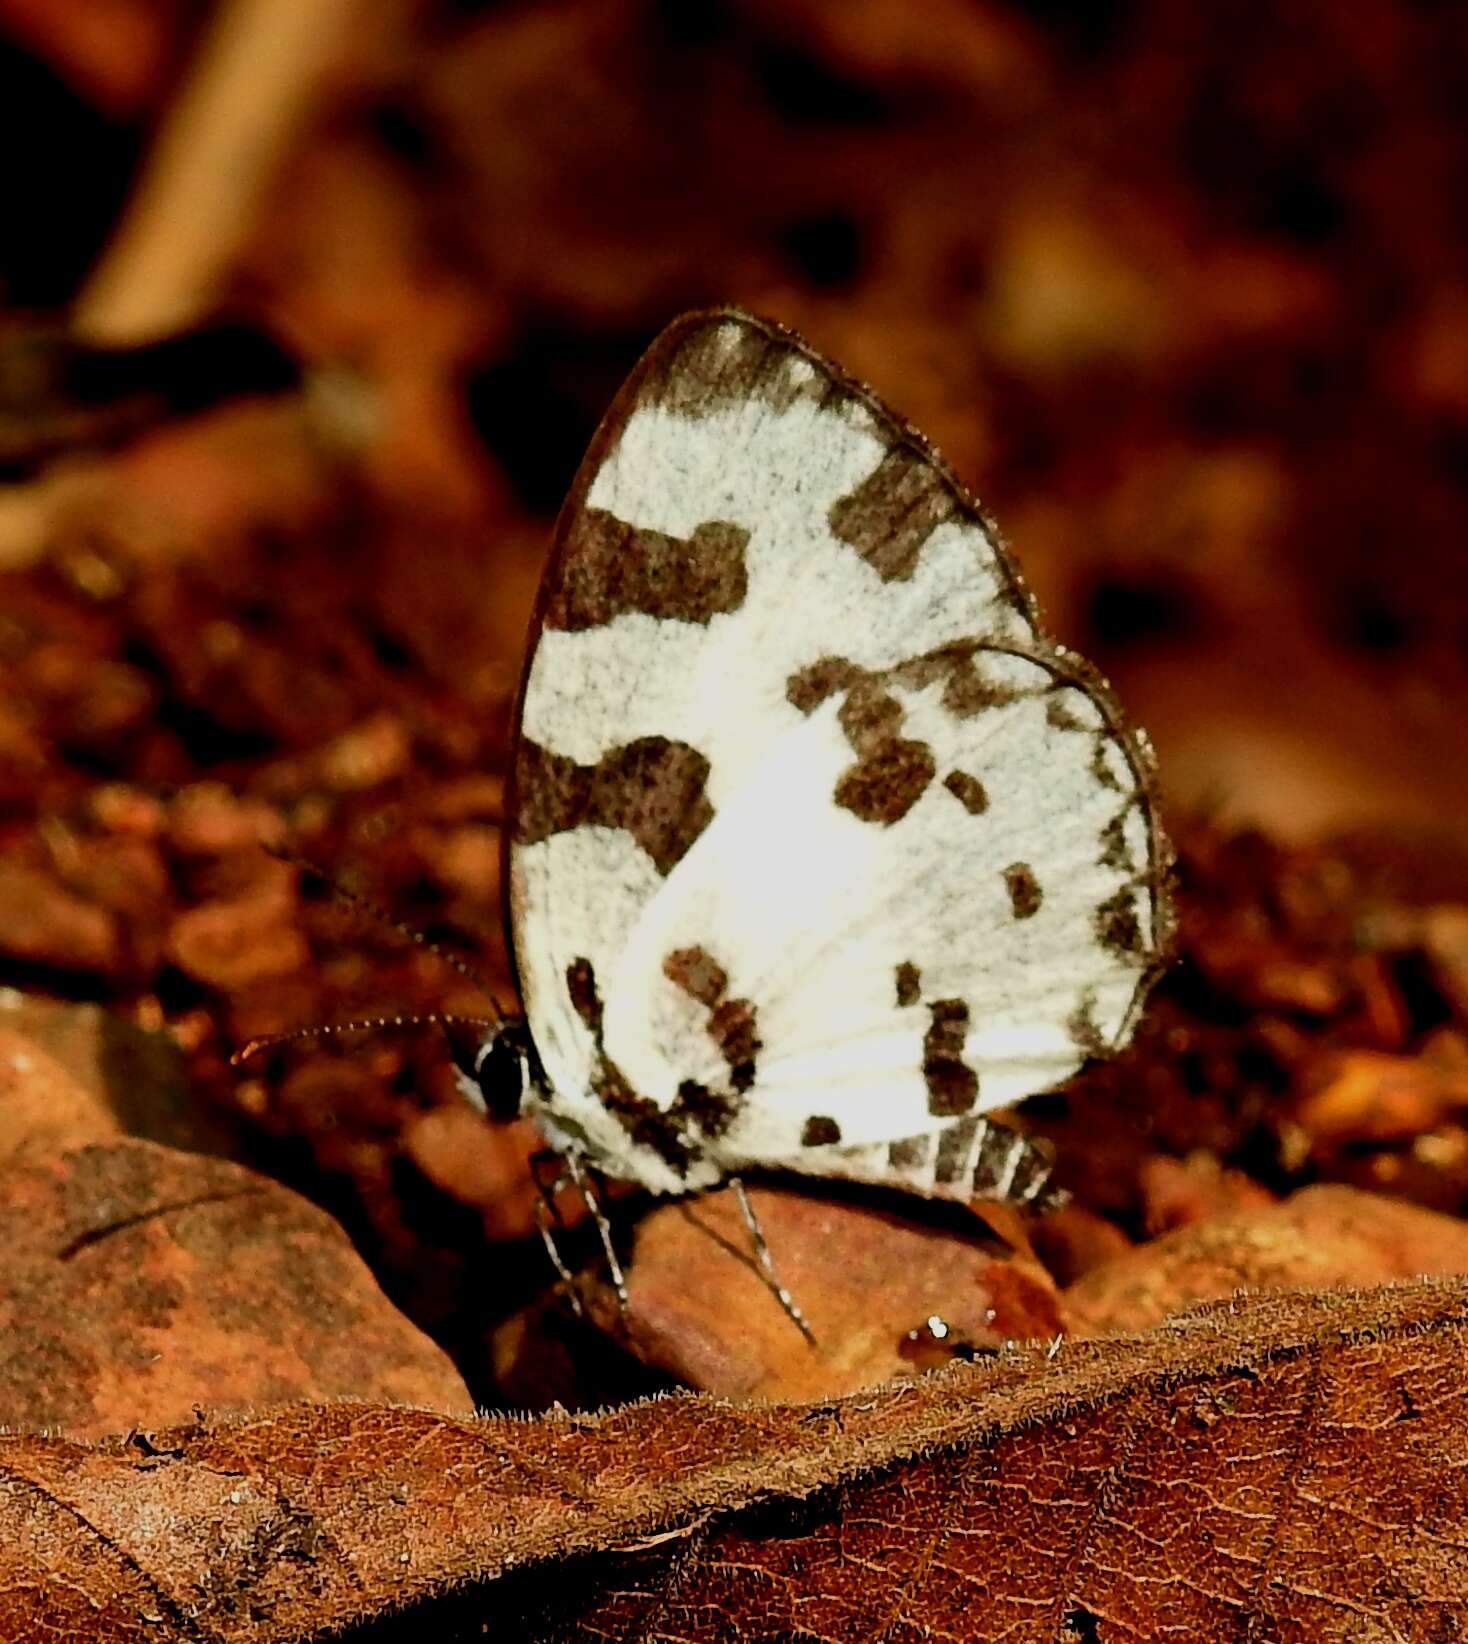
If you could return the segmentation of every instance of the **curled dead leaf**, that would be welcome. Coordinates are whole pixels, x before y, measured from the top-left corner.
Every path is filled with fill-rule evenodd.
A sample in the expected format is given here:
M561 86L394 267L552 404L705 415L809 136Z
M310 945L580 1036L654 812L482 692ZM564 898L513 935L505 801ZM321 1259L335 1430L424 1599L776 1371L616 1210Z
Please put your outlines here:
M358 1626L362 1638L762 1639L1004 1638L1017 1644L1075 1636L1107 1641L1164 1636L1440 1640L1468 1626L1468 1472L1460 1465L1468 1438L1468 1284L1460 1279L1356 1292L1280 1295L1219 1304L1137 1337L1067 1345L1056 1355L1020 1349L898 1386L802 1407L734 1406L700 1395L674 1395L599 1416L459 1421L421 1410L341 1403L87 1443L12 1435L0 1440L0 1635L176 1640L216 1637L275 1644Z

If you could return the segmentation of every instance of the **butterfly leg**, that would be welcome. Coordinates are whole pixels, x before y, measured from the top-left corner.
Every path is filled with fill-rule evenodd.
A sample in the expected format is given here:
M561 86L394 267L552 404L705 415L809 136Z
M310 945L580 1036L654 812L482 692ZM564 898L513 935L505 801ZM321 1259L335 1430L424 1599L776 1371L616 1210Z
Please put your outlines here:
M537 1189L534 1210L537 1227L551 1262L563 1286L573 1311L579 1317L584 1316L585 1309L578 1285L560 1253L556 1235L565 1228L555 1207L555 1196L561 1186L570 1178L565 1161L555 1154L547 1152L534 1155L530 1161L531 1173ZM558 1167L556 1174L547 1184L542 1167L550 1159L554 1159Z
M629 1308L629 1295L625 1276L614 1247L610 1225L603 1209L601 1196L595 1189L589 1173L575 1154L568 1154L564 1161L567 1174L579 1191L597 1230L618 1301L619 1309L624 1318Z
M750 1237L754 1254L763 1277L787 1315L800 1331L812 1349L817 1346L816 1339L802 1311L776 1273L771 1255L760 1224L741 1179L733 1176L729 1181Z

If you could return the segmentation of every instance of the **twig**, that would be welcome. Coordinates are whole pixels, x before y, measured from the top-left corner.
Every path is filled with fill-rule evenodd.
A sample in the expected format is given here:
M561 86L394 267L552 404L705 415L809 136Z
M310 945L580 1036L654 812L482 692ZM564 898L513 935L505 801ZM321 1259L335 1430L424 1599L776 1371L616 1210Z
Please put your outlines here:
M210 306L255 219L262 199L290 143L307 116L351 26L359 0L222 0L205 32L187 78L163 120L121 222L78 299L74 316L78 331L94 341L123 344L149 340L187 326Z

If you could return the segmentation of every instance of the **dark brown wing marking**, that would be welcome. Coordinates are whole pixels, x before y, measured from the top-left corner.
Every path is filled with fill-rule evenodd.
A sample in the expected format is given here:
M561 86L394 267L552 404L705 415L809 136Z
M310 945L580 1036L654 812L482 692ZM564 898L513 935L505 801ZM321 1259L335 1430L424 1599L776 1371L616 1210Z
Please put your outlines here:
M730 1069L730 1081L736 1092L743 1093L753 1086L756 1074L757 1054L763 1046L757 1035L757 1014L753 1002L746 999L723 1000L711 1013L708 1030Z
M723 1093L714 1091L695 1080L685 1079L680 1083L676 1099L668 1110L668 1118L686 1134L686 1121L691 1123L703 1139L716 1139L725 1133L738 1115L738 1105Z
M863 820L886 824L899 819L917 802L936 773L929 745L899 736L904 716L900 701L890 693L892 684L914 689L939 684L945 709L961 719L1023 699L1045 699L1046 721L1053 730L1088 736L1094 742L1090 768L1098 783L1118 796L1118 811L1102 828L1099 841L1100 864L1127 877L1127 883L1095 910L1094 925L1100 942L1111 951L1146 963L1151 956L1137 910L1137 889L1156 893L1157 875L1146 860L1137 860L1127 839L1127 816L1150 802L1144 779L1124 788L1107 756L1116 732L1104 718L1086 723L1066 701L1071 692L1085 693L1080 681L1057 673L1035 687L1021 687L986 676L981 664L985 645L966 640L905 661L887 670L868 670L840 656L823 657L788 677L785 696L800 711L808 715L834 694L845 697L838 715L848 741L861 757L839 777L835 800ZM1041 906L1042 890L1026 863L1013 864L1004 874L1015 918L1030 918ZM988 809L988 794L978 778L957 769L944 775L943 784L975 816ZM1029 657L1043 666L1055 667L1053 658ZM1159 944L1166 945L1165 923Z
M986 1120L978 1141L977 1157L969 1175L968 1184L972 1192L979 1197L1001 1197L1009 1203L1028 1204L1041 1211L1057 1208L1066 1201L1067 1195L1049 1185L1052 1157L1047 1144L1036 1142L1002 1124Z
M1071 711L1058 694L1052 694L1046 706L1047 722L1053 729L1071 731L1082 731L1087 728Z
M574 1010L583 1024L599 1043L602 1032L602 1009L592 963L584 957L578 957L567 967L566 980L567 991Z
M970 1014L968 1004L959 998L929 1002L930 1024L924 1039L922 1070L928 1092L928 1109L933 1116L948 1117L969 1112L978 1094L978 1075L962 1060Z
M566 969L566 987L574 1009L593 1037L595 1052L591 1076L592 1091L624 1129L631 1141L657 1154L676 1174L685 1175L704 1142L725 1132L739 1111L736 1102L691 1080L684 1080L674 1101L666 1110L637 1092L606 1052L603 1039L603 1012L593 965L588 959L579 956Z
M839 776L834 795L835 803L865 821L888 825L901 819L922 796L936 775L934 756L928 744L900 736L905 711L887 687L894 682L915 689L941 681L943 706L960 719L1016 700L1020 691L984 677L975 661L977 642L947 647L882 671L865 670L841 657L824 657L788 678L785 696L799 711L809 714L832 695L845 694L838 720L858 759ZM977 777L955 771L944 778L945 786L975 815L988 808L988 796Z
M1100 852L1098 858L1098 864L1115 872L1125 872L1133 867L1128 843L1125 834L1126 811L1122 811L1104 826L1100 834Z
M756 1076L758 1052L763 1048L757 1034L757 1012L752 1000L726 998L727 974L704 948L679 949L665 956L662 967L665 976L708 1011L707 1031L730 1069L730 1083L740 1095L752 1087Z
M1134 897L1129 891L1124 890L1107 899L1096 909L1095 927L1098 938L1104 947L1119 954L1136 955L1143 951L1143 938L1136 912Z
M945 775L943 786L954 795L970 814L978 815L987 810L989 802L987 792L981 782L969 773L956 769Z
M1013 915L1016 919L1027 919L1037 913L1042 904L1043 892L1033 871L1026 863L1016 862L1002 871L1011 903Z
M801 1136L801 1145L805 1147L814 1147L839 1144L842 1135L840 1127L836 1120L828 1116L812 1115L804 1124Z
M712 819L713 810L704 792L709 770L708 760L691 745L661 737L646 737L609 751L595 766L585 766L522 737L517 751L516 780L518 794L517 843L529 844L585 824L624 829L643 847L662 875L669 873Z
M1108 1053L1109 1047L1095 1020L1096 1000L1094 991L1088 989L1066 1023L1067 1032L1073 1044L1087 1057L1101 1057Z
M926 1185L947 1190L954 1196L998 1199L1031 1206L1042 1211L1055 1208L1066 1201L1066 1194L1047 1185L1052 1162L1046 1143L1034 1141L992 1118L969 1114L943 1130L900 1139L886 1145L886 1163L894 1171L916 1179L912 1184L921 1191Z
M781 413L799 400L828 405L847 394L825 371L810 369L787 335L745 316L727 316L717 323L695 327L679 338L657 371L640 384L638 403L653 404L685 416L712 415L724 407L758 398Z
M955 499L949 486L925 453L901 445L889 450L870 474L854 490L833 502L828 516L832 535L852 548L885 581L906 579L912 576L923 547L935 528L956 515Z
M887 1152L888 1163L897 1171L919 1170L928 1158L928 1151L932 1144L932 1134L927 1134L896 1140L889 1144Z
M835 803L863 821L889 826L904 817L926 790L936 771L931 750L922 742L892 737L874 743L838 780L834 794Z
M682 991L706 1007L711 1008L717 1004L727 988L727 974L705 949L696 946L671 952L663 960L663 973Z
M917 690L936 683L941 685L943 707L957 718L968 718L988 709L1007 705L1028 694L1016 685L986 676L976 660L985 647L978 641L962 641L910 658L887 670L870 670L839 656L821 657L789 677L785 696L800 712L809 714L829 697L839 693L855 693L859 687L873 692L895 683ZM1048 694L1056 688L1048 681L1040 690ZM1071 719L1071 728L1081 729L1078 721Z
M992 708L1006 706L1027 694L1014 684L986 676L978 664L977 657L983 647L977 640L952 644L904 662L892 671L892 678L912 688L919 688L934 683L941 683L943 707L957 718L966 719Z
M787 680L786 694L788 702L802 713L808 715L831 695L847 690L868 677L868 671L841 657L825 657L803 668Z
M834 796L836 804L866 821L887 824L900 820L922 795L934 776L933 754L927 744L898 736L905 714L900 703L869 676L850 685L838 715L843 732L859 759L838 778Z
M896 966L896 1003L901 1008L906 1008L919 1003L921 981L919 968L911 961L904 961Z
M934 1173L935 1184L954 1185L965 1173L965 1166L979 1128L985 1121L971 1115L942 1131L939 1136Z
M577 514L567 534L561 577L545 602L542 619L547 628L575 631L598 627L629 611L659 618L706 624L712 616L737 610L744 602L748 588L745 555L750 533L740 525L719 521L700 523L686 539L627 524L605 510L586 506Z

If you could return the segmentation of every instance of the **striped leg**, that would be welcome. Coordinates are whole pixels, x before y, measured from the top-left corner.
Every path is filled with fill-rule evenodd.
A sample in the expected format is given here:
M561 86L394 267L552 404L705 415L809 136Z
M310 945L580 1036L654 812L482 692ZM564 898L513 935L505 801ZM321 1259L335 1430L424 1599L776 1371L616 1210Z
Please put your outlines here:
M770 1251L757 1217L741 1179L733 1176L729 1181L751 1239L752 1248L762 1276L787 1315L800 1331L812 1349L817 1346L815 1337L802 1311L776 1273Z

